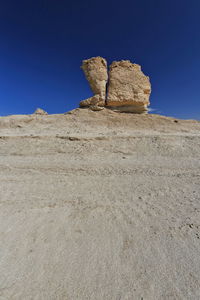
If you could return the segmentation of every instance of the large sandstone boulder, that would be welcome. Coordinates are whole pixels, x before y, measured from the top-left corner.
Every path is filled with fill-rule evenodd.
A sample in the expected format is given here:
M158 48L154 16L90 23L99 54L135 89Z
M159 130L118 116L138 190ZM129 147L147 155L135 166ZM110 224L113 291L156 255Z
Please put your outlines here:
M140 65L134 64L128 60L116 61L112 63L109 69L109 75L107 71L107 63L105 59L101 57L94 57L87 60L84 60L82 64L82 68L93 92L94 92L94 96L80 102L80 107L96 108L105 106L114 110L123 112L142 113L146 113L148 109L147 108L150 103L149 98L151 91L151 87L149 77L145 76L141 69Z
M94 94L94 97L89 98L85 100L81 101L80 106L83 107L92 105L90 103L91 101L93 106L95 101L95 105L104 106L105 106L106 88L106 86L108 78L107 67L107 63L105 59L101 57L94 57L86 60L83 60L81 68L82 68L87 79Z
M116 110L127 112L141 113L145 113L147 111L147 107L150 103L149 98L151 91L151 87L149 77L145 76L141 70L140 65L134 64L127 60L121 60L123 61L113 62L110 66L109 72L109 76L108 95L106 101L107 106Z

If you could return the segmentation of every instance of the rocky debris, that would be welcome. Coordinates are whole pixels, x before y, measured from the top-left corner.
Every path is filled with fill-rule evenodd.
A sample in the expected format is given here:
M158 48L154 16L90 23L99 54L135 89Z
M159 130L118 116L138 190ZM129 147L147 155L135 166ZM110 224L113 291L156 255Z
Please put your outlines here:
M98 102L94 104L96 104L100 106L104 106L105 104L106 90L106 86L108 78L107 67L107 63L105 59L101 57L92 57L92 58L85 60L83 60L81 68L82 68L94 94L94 95L95 96L85 100L86 102L81 101L81 106L91 106L90 101L91 101L93 106L93 102ZM88 103L88 105L85 104Z
M103 101L100 95L94 95L94 96L89 98L85 100L82 100L79 105L81 107L89 107L97 105L101 107L104 106L105 106L105 100Z
M147 112L147 107L150 103L149 98L151 91L151 87L149 77L145 76L141 70L141 65L131 63L129 60L121 60L123 61L113 62L111 65L109 71L109 79L108 94L106 102L108 107L122 111L127 112L142 113Z
M41 115L48 115L48 113L44 110L40 108L37 108L34 113L34 114Z
M100 111L104 109L105 108L97 105L93 105L95 106L90 106L90 109L93 111Z
M128 60L116 61L111 64L109 70L109 75L107 71L107 63L105 59L101 57L95 57L83 61L82 68L94 94L94 96L80 102L80 107L90 107L105 106L115 111L137 113L147 113L148 109L147 108L150 103L149 99L151 91L151 85L149 79L141 70L141 66L137 64L133 64Z
M99 111L103 109L104 109L105 103L106 102L101 100L100 95L94 95L94 96L80 102L79 106L81 107L79 108L89 108L94 111Z

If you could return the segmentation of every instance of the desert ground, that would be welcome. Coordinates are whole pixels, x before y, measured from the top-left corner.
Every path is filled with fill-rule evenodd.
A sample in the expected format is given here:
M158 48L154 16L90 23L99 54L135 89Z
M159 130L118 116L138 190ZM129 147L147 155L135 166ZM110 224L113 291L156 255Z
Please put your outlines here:
M115 300L200 299L200 122L192 120L180 120L153 114L141 115L118 113L106 109L96 112L85 109L77 109L65 114L53 115L14 115L0 118L0 299L33 300Z

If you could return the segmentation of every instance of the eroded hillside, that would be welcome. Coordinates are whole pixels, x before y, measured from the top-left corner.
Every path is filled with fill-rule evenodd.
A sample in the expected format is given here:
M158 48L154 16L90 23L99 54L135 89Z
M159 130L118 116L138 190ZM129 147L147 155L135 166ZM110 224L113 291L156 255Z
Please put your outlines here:
M85 109L78 109L63 115L28 115L0 117L0 226L0 299L129 299L198 299L200 295L200 262L199 258L200 230L200 122L191 120L187 121L155 115L120 114L106 109L96 112Z

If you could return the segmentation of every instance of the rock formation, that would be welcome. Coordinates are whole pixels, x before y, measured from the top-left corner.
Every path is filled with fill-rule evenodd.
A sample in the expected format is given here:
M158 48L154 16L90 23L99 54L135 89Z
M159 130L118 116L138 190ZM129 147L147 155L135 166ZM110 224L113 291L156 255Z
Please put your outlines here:
M85 100L82 100L79 105L81 106L79 107L88 107L92 108L98 106L102 107L105 106L105 100L102 100L101 96L99 95L95 95Z
M34 113L34 114L41 115L48 115L48 113L44 110L40 108L37 108Z
M143 113L147 112L147 106L150 104L149 99L151 91L151 85L149 79L149 77L145 76L141 69L140 65L131 63L129 60L116 61L111 64L109 70L109 76L107 73L107 63L105 59L100 57L95 57L83 61L82 68L94 94L94 96L80 102L80 107L89 107L94 110L98 110L98 106L105 107L122 112Z
M149 77L145 76L141 70L140 65L131 63L129 60L124 60L112 63L109 70L109 82L107 100L106 99L107 106L118 110L126 112L143 113L147 111L147 107L150 103L149 98L151 91L151 87Z
M94 57L87 60L83 60L83 62L81 67L83 70L92 90L94 94L94 96L85 100L81 101L80 105L81 107L96 106L105 106L106 89L107 79L108 81L107 67L107 63L105 59L101 57Z

